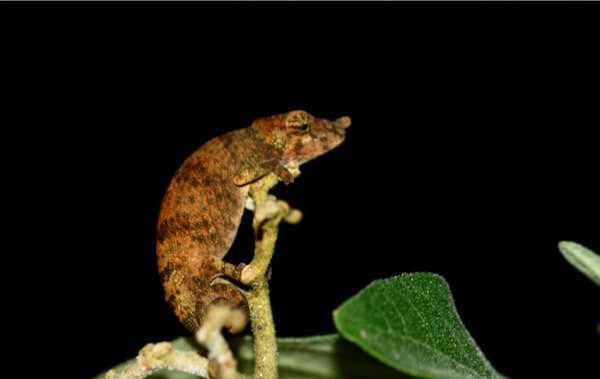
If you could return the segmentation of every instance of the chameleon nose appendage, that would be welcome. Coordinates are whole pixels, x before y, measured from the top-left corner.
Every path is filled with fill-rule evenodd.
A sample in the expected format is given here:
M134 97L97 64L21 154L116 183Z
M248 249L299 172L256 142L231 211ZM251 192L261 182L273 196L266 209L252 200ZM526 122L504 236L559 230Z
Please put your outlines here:
M351 125L351 121L350 117L346 116L344 116L337 119L333 122L336 126L346 129L347 128Z

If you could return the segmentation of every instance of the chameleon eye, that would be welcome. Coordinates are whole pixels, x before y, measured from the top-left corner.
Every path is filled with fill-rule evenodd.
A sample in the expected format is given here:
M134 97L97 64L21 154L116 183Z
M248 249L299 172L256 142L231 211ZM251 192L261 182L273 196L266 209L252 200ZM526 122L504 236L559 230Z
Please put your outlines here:
M307 113L303 111L292 111L284 115L285 119L284 123L285 127L303 131L305 132L309 130L312 119L312 116Z
M288 126L298 131L307 132L310 130L310 124L308 121L304 121L296 124L290 125Z

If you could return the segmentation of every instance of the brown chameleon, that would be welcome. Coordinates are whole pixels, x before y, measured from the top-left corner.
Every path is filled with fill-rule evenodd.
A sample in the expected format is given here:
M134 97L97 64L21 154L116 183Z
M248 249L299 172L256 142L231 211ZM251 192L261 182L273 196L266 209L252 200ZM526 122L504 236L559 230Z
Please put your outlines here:
M175 174L166 192L160 210L157 232L157 257L160 276L165 292L165 297L184 326L192 332L196 332L202 323L209 304L222 304L243 310L248 316L248 306L244 294L234 285L223 280L215 280L221 277L239 280L240 267L222 260L232 245L238 230L249 191L249 185L271 173L275 173L279 179L287 184L294 180L294 176L287 166L300 165L329 151L344 141L346 128L351 124L348 116L332 121L316 118L306 112L298 110L255 120L251 126L226 133L207 142L187 158ZM243 328L229 328L232 333L240 332Z

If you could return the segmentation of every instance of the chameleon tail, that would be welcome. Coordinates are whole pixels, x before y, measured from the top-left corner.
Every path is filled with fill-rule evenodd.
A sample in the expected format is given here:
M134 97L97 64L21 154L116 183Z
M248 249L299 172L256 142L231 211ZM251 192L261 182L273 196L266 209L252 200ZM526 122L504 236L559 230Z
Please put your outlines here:
M177 317L186 328L193 333L197 332L204 321L209 305L223 305L235 309L240 309L247 317L249 308L245 295L240 288L229 282L224 278L236 278L236 266L210 256L203 261L191 267L186 267L169 264L161 272L161 278L165 291L165 298L173 309ZM240 327L236 328L225 325L230 333L240 333L246 325L248 320ZM204 270L199 270L194 267L202 267Z

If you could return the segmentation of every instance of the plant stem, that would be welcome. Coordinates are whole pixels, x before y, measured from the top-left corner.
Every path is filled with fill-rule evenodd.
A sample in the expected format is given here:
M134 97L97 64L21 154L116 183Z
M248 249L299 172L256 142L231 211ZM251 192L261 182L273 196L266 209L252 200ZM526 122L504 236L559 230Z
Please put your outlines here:
M256 280L248 294L248 300L250 308L251 318L251 324L254 336L254 348L255 360L254 373L253 377L256 379L275 379L278 377L277 356L277 347L274 323L270 303L268 282L265 277Z
M243 282L251 286L247 297L250 310L250 319L254 337L255 364L253 378L258 379L274 379L278 378L277 357L277 347L275 329L269 295L269 289L266 275L275 247L278 231L278 226L282 220L290 211L288 204L268 197L268 191L279 181L275 175L269 175L253 185L250 190L250 194L255 204L255 213L253 223L255 235L255 251L253 260L243 269L241 277Z

